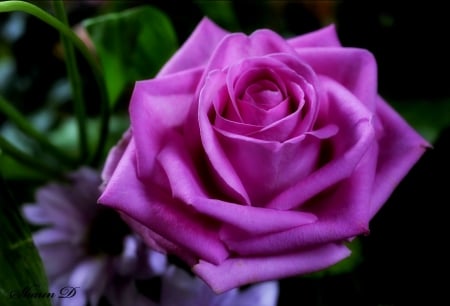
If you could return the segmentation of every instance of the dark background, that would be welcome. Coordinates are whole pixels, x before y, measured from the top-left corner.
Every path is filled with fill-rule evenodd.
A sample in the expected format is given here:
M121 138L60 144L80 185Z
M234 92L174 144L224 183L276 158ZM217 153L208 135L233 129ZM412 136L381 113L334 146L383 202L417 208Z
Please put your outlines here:
M370 235L361 238L363 260L352 272L318 278L303 277L281 280L279 306L298 305L306 306L313 305L443 305L449 302L448 260L448 216L445 208L450 204L448 193L450 186L450 128L443 128L434 144L434 148L428 151L410 172L372 222ZM240 30L247 32L263 27L268 27L287 35L297 35L316 29L330 22L335 22L343 45L366 48L373 52L379 64L379 91L388 101L392 100L406 106L409 101L424 100L431 109L439 101L449 99L450 51L447 41L449 36L448 13L443 2L438 2L344 1L232 1L234 11ZM17 66L12 76L1 83L2 94L17 102L20 108L29 113L37 109L55 80L65 75L64 64L55 49L59 36L36 18L26 18L26 26L22 36L13 41L3 35L3 42L11 44ZM202 10L192 1L115 1L118 8L146 4L157 6L169 16L175 27L181 44L203 16ZM69 15L72 25L98 12L98 6L83 5L81 1L69 1L70 8ZM4 26L8 20L7 15L0 15L0 26ZM20 189L21 182L15 182L11 187Z

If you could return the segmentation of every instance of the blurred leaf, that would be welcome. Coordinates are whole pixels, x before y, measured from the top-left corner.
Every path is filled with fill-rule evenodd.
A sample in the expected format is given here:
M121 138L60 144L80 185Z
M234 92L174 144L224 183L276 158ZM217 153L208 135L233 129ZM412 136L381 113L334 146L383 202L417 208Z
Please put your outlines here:
M41 306L50 305L50 298L34 298L25 296L24 293L29 287L30 292L48 293L48 284L40 257L33 243L30 230L18 211L18 205L15 204L5 185L2 180L0 186L0 223L1 227L0 236L0 305L17 306L27 305L34 306Z
M211 1L197 0L193 2L198 5L205 15L222 27L232 32L241 30L240 29L239 23L235 15L232 1Z
M77 128L75 118L68 118L62 122L60 126L48 133L48 136L51 141L60 147L64 147L66 151L76 154L78 149L76 140L77 138ZM110 131L107 136L103 135L103 137L108 137L105 142L105 149L107 150L115 144L129 125L129 120L127 115L112 115L110 119ZM98 140L98 130L100 125L99 118L89 119L86 122L88 135L87 133L88 146L91 150L94 147Z
M5 179L18 180L40 180L47 179L48 176L41 172L30 168L17 161L10 157L0 152L0 165L1 173Z
M351 251L351 255L343 260L328 268L324 270L312 273L312 274L308 275L313 278L318 278L322 277L326 275L337 275L346 273L350 273L363 261L362 252L362 248L360 240L357 238L351 242L346 245Z
M177 41L175 32L169 18L157 9L150 6L137 7L118 13L112 13L85 20L83 24L92 39L103 69L110 102L113 107L124 91L136 81L153 77L177 48Z
M405 119L411 125L425 138L431 143L434 143L442 129L450 125L450 99L445 99L441 100L431 101L424 100L412 101L392 102L391 104Z

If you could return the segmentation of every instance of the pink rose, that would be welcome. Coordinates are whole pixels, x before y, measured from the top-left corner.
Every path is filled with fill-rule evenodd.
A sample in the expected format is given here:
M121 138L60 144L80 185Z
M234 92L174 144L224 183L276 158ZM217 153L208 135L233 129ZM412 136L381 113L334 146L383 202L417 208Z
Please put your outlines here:
M154 249L178 255L218 293L246 284L312 272L332 265L350 255L345 243L356 236L369 233L369 223L397 185L428 147L428 143L405 122L377 93L377 67L373 55L365 50L340 46L334 26L286 40L270 30L259 30L248 36L241 33L228 33L205 18L181 48L162 69L156 78L137 82L132 96L130 105L131 127L123 139L110 153L104 170L105 188L99 202L119 210L125 219Z

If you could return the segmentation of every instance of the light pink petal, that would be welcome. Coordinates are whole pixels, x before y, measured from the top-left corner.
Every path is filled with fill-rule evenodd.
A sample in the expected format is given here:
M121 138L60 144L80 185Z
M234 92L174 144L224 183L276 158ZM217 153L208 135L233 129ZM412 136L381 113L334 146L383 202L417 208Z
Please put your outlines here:
M334 24L328 26L315 31L291 38L286 41L295 48L316 47L340 47L341 45L338 37L336 32L336 28Z
M187 40L175 54L162 68L158 75L160 77L169 74L176 73L180 71L194 68L205 65L216 47L222 39L222 38L229 33L219 27L210 20L205 17L197 26Z
M175 133L182 128L194 100L195 93L202 70L191 70L155 79L137 82L131 98L130 107L131 124L133 135L137 150L138 177L150 179L151 178L156 156L171 133Z
M373 191L371 215L376 213L391 194L395 188L403 178L424 153L426 149L432 147L423 137L413 130L411 126L381 98L379 97L377 102L377 117L382 128L379 135L379 139L380 151Z
M132 140L118 165L115 175L111 178L99 200L103 204L123 212L141 224L185 249L213 262L220 262L228 256L228 252L219 240L216 226L196 214L194 210L172 198L167 190L161 190L159 186L149 181L142 182L136 177L135 148Z
M338 83L345 87L357 97L363 105L372 112L375 112L377 91L377 65L373 55L368 51L363 49L349 48L302 48L297 50L298 56L304 61L311 66L317 75L325 76L334 80Z
M326 268L338 262L348 256L351 252L342 244L328 244L310 249L305 249L295 253L285 254L278 256L271 256L244 258L229 258L218 266L202 260L198 264L193 267L194 272L198 275L217 293L222 293L233 288L248 284L308 273Z

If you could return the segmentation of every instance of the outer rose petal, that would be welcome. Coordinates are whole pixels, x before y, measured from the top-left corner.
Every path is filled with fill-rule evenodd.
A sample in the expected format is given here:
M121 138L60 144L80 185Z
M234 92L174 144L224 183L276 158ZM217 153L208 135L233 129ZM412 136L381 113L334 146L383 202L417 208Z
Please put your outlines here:
M106 186L104 191L100 198L99 202L121 211L138 222L148 227L160 235L177 244L201 258L208 258L209 261L217 263L228 257L228 253L218 236L218 231L216 227L196 214L173 199L156 185L151 188L146 187L145 182L138 179L135 157L136 152L133 139L128 146L113 176ZM171 223L175 226L166 226Z
M377 92L377 66L374 58L372 54L366 50L353 48L300 48L296 50L300 58L311 66L317 75L325 76L334 80L348 89L352 94L358 98L360 103L366 107L371 111L375 113Z
M166 139L171 137L171 133L176 135L176 129L180 129L187 117L195 96L196 89L203 70L190 70L151 80L137 82L131 98L130 107L131 124L133 133L133 138L136 144L136 149L138 172L140 178L152 179L153 171L156 156L163 146Z
M303 249L296 253L285 254L277 256L269 256L249 258L245 257L241 258L232 258L228 259L219 265L214 265L202 260L198 264L193 267L194 272L207 282L216 293L222 293L233 288L246 284L282 278L295 275L308 273L328 267L336 263L350 255L350 252L344 245L331 243L320 246L310 249Z
M419 134L408 125L406 121L387 104L380 96L377 101L377 117L383 130L378 141L380 146L380 151L374 185L370 214L372 216L376 213L391 194L395 188L422 155L426 149L431 147L429 143L422 138Z
M276 53L281 53L290 54L296 56L295 50L279 35L269 30L262 29L256 31L249 36L238 33L234 33L226 36L220 43L214 51L204 71L210 71L223 68L237 63L241 60L251 57L256 57Z
M158 77L169 74L175 73L180 71L194 68L205 65L214 50L220 41L228 32L222 29L212 22L207 18L203 18L186 42L183 45L175 54L164 66L159 73Z

